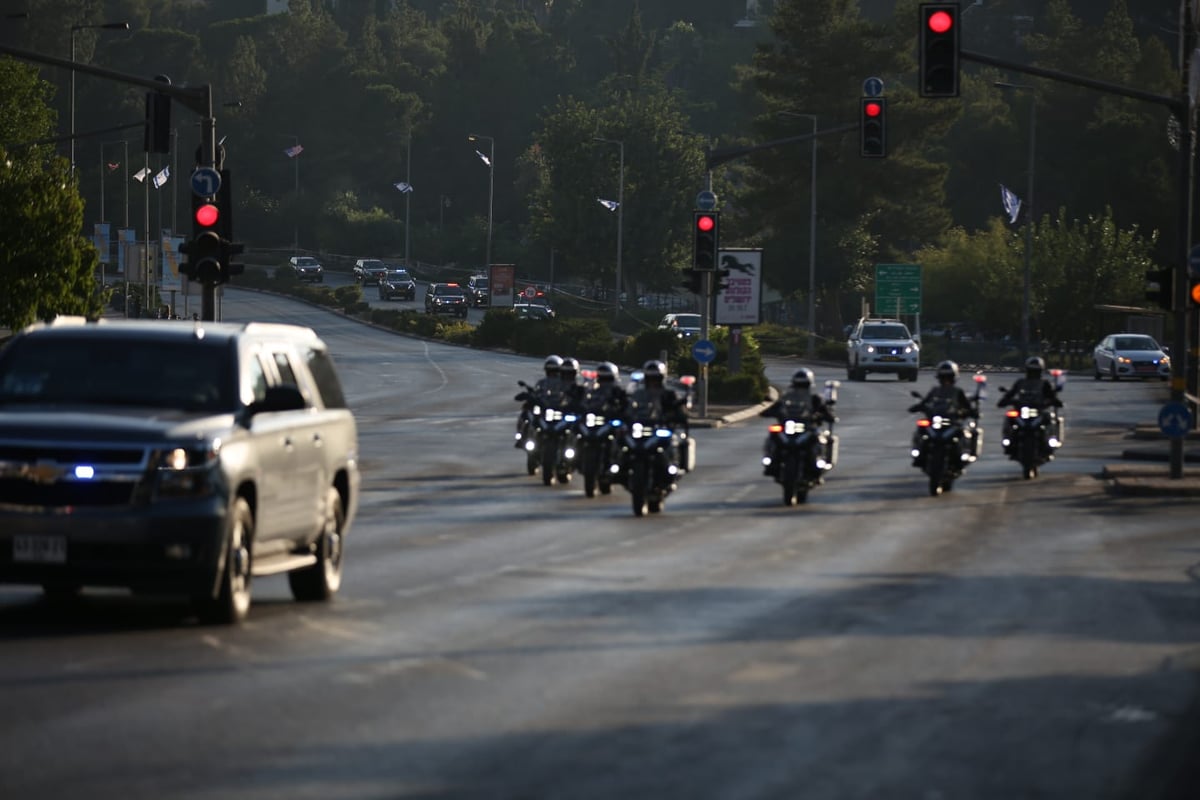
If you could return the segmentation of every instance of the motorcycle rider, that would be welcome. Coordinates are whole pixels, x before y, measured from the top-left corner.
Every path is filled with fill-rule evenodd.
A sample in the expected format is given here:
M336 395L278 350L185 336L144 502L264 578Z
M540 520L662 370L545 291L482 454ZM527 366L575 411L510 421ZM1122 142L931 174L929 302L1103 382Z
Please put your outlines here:
M555 354L546 356L543 367L545 375L537 381L531 390L525 389L514 396L514 400L523 403L516 425L515 447L520 448L524 446L525 433L530 423L533 406L543 397L556 394L560 388L560 371L564 361L561 357Z
M789 420L793 420L816 424L836 422L836 417L820 395L812 392L814 377L812 370L807 368L800 368L792 376L789 389L759 414L763 417L774 417L781 423ZM768 434L763 446L764 466L764 475L774 475L778 467L774 438Z
M586 387L579 380L580 365L577 359L568 357L563 359L559 369L559 389L562 399L562 409L577 411L581 409L586 391Z
M680 398L677 392L664 386L668 368L662 361L650 360L643 365L641 381L628 396L628 401L625 405L623 419L627 426L635 422L667 426L673 429L688 429L688 417L685 400ZM679 461L675 442L673 439L668 452L669 463L679 466ZM618 475L625 475L624 463Z
M1049 413L1051 421L1050 438L1061 443L1061 417L1056 411L1064 405L1058 397L1058 388L1044 377L1045 361L1041 357L1033 356L1027 359L1025 366L1025 377L1017 380L1013 385L1000 399L997 404L999 408L1028 406ZM1005 453L1011 455L1014 444L1011 421L1006 421L1005 434L1003 438L1010 442L1005 448ZM1043 447L1049 447L1048 442L1044 442Z
M607 417L617 418L621 416L629 397L619 382L620 375L618 366L611 362L603 362L597 366L595 379L592 386L588 388L584 400L585 409L591 411L598 411Z
M966 450L973 458L977 455L977 440L970 425L965 424L968 419L978 419L978 412L975 405L961 388L956 385L959 372L958 364L951 360L945 360L938 364L936 371L937 384L917 403L909 407L908 411L914 413L938 414L952 419L962 426ZM912 450L919 450L921 435L919 431L914 432ZM914 457L913 466L922 467L923 454Z

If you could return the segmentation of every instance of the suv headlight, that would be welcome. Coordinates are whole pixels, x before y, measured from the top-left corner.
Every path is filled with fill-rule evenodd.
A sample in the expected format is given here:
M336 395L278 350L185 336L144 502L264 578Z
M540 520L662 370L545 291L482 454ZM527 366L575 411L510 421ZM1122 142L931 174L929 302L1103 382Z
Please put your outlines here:
M196 497L208 495L214 492L217 485L219 472L218 468L221 443L219 438L209 443L199 445L166 449L158 452L156 471L156 489L158 497Z

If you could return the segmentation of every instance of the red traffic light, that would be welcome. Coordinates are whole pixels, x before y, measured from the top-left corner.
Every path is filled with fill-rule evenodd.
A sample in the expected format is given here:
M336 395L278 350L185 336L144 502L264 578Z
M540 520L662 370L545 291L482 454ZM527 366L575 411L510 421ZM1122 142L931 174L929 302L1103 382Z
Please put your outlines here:
M930 30L938 34L944 34L952 27L954 23L952 15L946 11L942 10L937 10L928 17L927 23Z
M219 209L214 205L210 203L206 203L195 209L195 219L196 223L204 227L211 227L215 225L219 218Z
M882 107L880 103L876 102L865 102L863 105L863 111L866 116L874 118L880 116L882 112Z
M1189 286L1189 298L1192 303L1196 305L1200 305L1200 280L1193 279Z
M715 221L713 217L709 215L701 215L696 218L696 224L699 231L706 232L712 231L715 226Z

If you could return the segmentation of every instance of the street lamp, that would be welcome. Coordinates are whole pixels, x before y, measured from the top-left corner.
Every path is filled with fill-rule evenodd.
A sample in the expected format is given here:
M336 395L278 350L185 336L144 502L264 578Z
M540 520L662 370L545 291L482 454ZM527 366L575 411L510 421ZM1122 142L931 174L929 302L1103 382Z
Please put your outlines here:
M1034 219L1034 181L1037 95L1035 86L996 81L993 86L1007 90L1025 90L1030 92L1030 122L1028 150L1026 212L1025 231L1022 323L1022 359L1028 358L1030 347L1030 314L1032 230Z
M806 357L811 360L815 355L816 326L815 321L816 214L817 206L817 115L782 110L778 115L810 118L812 125L810 179L810 226L807 318L809 329L807 339Z
M479 140L487 140L489 144L489 156L487 162L489 169L489 197L487 238L485 254L485 268L491 265L491 252L493 216L494 182L494 165L495 161L494 150L494 138L489 136L469 134L467 139L472 142Z
M76 58L76 35L78 31L87 29L130 30L129 22L110 22L108 23L86 24L72 25L70 31L70 59L73 65ZM70 85L70 164L72 176L74 174L76 161L75 159L75 71L72 67Z
M614 317L619 316L622 275L623 200L624 174L624 140L616 140L599 137L593 137L593 141L619 145L619 183L617 204L618 222L615 284Z

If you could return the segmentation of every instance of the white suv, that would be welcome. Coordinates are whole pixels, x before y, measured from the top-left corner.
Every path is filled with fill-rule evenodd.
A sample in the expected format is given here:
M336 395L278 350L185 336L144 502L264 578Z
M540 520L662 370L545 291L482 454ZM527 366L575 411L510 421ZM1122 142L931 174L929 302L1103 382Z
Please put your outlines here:
M903 323L895 319L863 318L854 326L847 343L847 374L849 380L865 380L867 373L894 373L902 380L906 379L913 382L918 379L919 359L919 346Z

